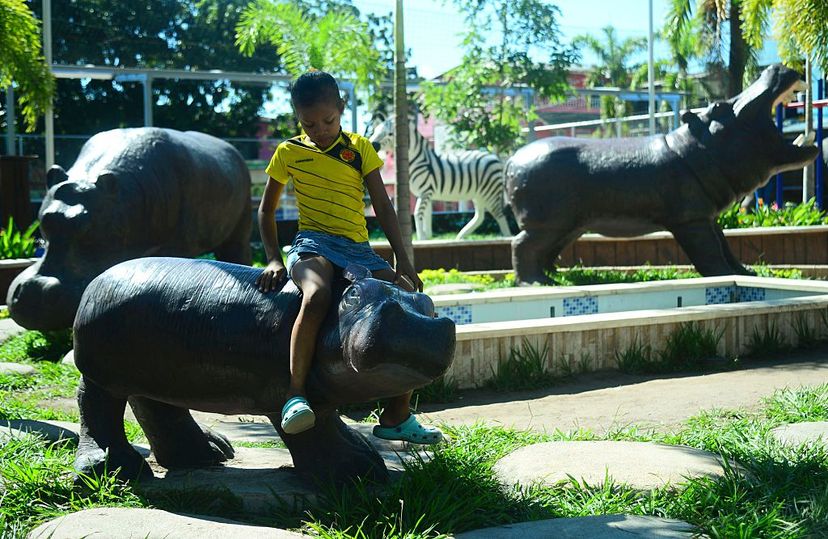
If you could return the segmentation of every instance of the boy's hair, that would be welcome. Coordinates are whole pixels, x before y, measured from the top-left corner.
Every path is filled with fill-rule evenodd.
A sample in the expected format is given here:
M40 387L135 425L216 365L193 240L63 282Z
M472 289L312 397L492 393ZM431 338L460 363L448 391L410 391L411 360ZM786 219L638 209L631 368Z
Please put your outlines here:
M340 91L336 81L333 76L323 71L313 70L300 75L289 87L292 105L302 108L325 102L333 103L339 106L342 102Z

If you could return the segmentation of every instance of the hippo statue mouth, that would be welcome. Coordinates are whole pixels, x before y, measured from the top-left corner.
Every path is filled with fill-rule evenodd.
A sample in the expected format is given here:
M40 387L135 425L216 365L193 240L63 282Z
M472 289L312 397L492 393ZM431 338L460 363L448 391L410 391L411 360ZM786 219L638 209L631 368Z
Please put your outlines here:
M775 65L766 69L758 80L738 95L727 101L732 105L733 114L742 121L755 125L761 125L763 132L775 134L780 152L783 171L800 168L817 157L817 149L801 136L792 142L787 142L777 128L768 112L775 111L777 105L784 105L794 100L794 93L806 90L806 85L798 72L780 65Z

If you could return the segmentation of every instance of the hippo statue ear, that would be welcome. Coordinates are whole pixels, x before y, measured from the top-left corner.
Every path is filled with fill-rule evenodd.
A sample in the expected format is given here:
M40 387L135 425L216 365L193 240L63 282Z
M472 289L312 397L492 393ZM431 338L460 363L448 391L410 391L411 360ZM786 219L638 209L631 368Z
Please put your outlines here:
M47 188L51 188L51 187L68 179L68 174L61 166L57 165L53 165L46 173L46 184Z
M366 278L371 277L371 273L368 269L363 266L356 264L349 264L343 271L343 277L351 282L355 282L362 279Z
M107 194L115 194L117 191L117 179L114 174L109 172L105 172L98 176L95 183L96 189L99 189L102 193Z
M699 121L697 114L689 110L687 110L681 114L681 121L688 124L693 124Z

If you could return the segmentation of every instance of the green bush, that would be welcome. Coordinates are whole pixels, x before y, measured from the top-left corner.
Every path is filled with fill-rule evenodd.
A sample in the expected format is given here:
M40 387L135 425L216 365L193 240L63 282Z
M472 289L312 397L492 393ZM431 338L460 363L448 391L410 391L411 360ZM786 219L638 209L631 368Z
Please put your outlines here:
M28 258L34 256L36 245L36 240L33 236L39 225L38 221L33 222L22 234L16 227L10 215L6 229L0 230L0 259L5 259Z
M815 199L811 198L807 202L799 204L788 202L781 208L775 203L766 206L762 201L751 211L741 207L739 202L734 203L719 216L718 223L721 227L726 229L760 227L785 226L805 226L820 225L828 223L826 212L816 207Z

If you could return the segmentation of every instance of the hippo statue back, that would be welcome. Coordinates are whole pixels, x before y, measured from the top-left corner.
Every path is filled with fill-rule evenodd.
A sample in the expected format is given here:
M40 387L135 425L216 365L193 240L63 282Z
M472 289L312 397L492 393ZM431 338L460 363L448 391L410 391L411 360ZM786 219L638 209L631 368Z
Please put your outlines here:
M230 144L206 134L158 128L114 129L96 134L83 147L76 161L67 172L55 165L47 174L48 190L39 211L42 234L48 243L44 258L17 277L9 289L7 300L12 318L25 327L32 329L57 329L70 327L83 290L94 277L118 262L136 257L170 255L190 257L213 251L218 259L240 263L250 263L249 239L252 222L250 198L250 175L242 156Z

